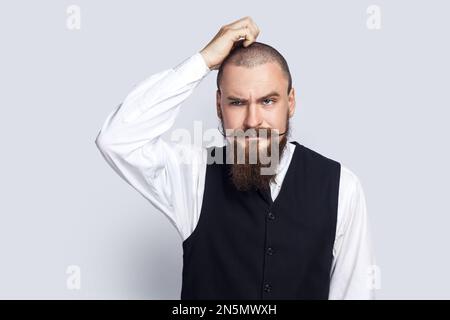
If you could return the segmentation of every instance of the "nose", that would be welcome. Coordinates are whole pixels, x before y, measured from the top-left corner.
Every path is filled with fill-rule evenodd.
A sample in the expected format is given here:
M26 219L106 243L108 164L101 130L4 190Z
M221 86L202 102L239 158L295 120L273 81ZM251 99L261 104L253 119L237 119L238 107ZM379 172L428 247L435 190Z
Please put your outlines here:
M245 125L246 128L256 128L260 126L262 121L260 113L257 105L251 102L248 106L244 125Z

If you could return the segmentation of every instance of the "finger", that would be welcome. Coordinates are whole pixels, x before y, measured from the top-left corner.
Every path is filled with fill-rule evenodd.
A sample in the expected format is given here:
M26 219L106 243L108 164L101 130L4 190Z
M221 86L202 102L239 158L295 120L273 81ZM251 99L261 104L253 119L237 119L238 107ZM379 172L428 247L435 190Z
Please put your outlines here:
M232 23L228 25L224 26L224 27L233 29L237 29L245 27L247 27L252 31L255 38L259 35L260 31L258 26L256 24L251 18L247 16Z
M245 26L246 31L247 31L245 35L245 39L242 46L247 47L252 43L256 41L256 37L253 30L250 29L252 28L246 27Z
M244 39L243 45L246 47L256 40L251 30L247 27L242 27L244 28L236 29L230 29L231 31L232 38L234 42Z
M250 21L249 24L244 25L244 27L247 27L250 31L253 37L254 38L252 42L256 41L257 36L258 38L259 33L259 29L256 24L252 21Z
M252 34L256 41L257 36L258 38L259 33L258 26L257 28L256 24L252 23L248 25L249 29L251 30Z

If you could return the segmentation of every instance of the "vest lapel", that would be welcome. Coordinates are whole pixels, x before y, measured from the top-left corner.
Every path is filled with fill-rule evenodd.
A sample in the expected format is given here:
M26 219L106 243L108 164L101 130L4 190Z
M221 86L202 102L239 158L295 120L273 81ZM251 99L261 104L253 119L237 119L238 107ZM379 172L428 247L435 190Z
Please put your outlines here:
M271 205L273 204L273 200L271 195L270 188L268 189L258 189L257 191L260 196L270 205Z

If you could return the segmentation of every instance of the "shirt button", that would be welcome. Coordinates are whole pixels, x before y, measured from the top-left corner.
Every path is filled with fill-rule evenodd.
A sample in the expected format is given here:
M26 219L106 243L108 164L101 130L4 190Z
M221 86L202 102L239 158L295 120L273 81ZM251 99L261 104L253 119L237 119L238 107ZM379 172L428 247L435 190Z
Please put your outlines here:
M271 256L272 254L273 256L274 251L272 247L268 247L267 250L267 254Z
M264 291L268 293L271 292L272 288L270 284L265 284L264 289Z
M270 220L274 220L275 219L275 215L271 212L268 213L268 217Z

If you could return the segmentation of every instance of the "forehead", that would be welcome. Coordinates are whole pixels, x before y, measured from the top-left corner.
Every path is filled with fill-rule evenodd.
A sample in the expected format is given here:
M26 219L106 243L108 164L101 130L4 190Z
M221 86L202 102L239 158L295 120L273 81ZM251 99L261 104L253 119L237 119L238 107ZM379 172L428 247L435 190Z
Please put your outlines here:
M286 91L288 82L280 66L275 62L269 62L250 68L243 66L238 66L230 64L226 66L223 70L221 82L221 90L223 93L246 97L250 93L257 95L266 93L270 91L275 91L282 92Z

